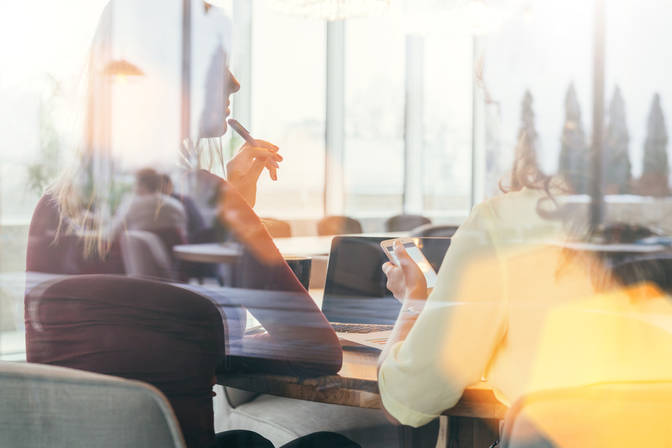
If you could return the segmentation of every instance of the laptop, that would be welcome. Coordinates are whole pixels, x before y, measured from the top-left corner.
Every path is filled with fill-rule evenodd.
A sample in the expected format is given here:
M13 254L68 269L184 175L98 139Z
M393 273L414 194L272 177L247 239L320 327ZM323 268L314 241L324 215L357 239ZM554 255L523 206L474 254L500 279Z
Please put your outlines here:
M367 347L382 350L390 334L399 312L401 305L386 287L387 278L382 271L382 265L388 260L379 243L390 237L336 236L332 240L322 305L322 311L336 332L345 347ZM423 253L437 273L450 243L450 238L440 238L418 238Z

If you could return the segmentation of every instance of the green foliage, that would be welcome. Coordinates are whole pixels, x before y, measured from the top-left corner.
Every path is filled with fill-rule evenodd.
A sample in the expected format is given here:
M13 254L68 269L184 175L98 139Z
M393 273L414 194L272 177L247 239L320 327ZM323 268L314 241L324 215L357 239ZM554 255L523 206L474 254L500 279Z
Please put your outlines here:
M533 172L540 172L537 159L538 135L535 124L535 115L533 109L533 98L530 92L526 90L521 104L520 125L518 132L518 139L515 151L515 160L514 164L523 167L527 170L533 170Z
M589 188L590 156L587 146L585 133L582 122L580 107L573 83L571 83L568 88L565 98L565 121L563 127L561 138L561 147L559 157L559 172L572 190L574 193L588 193Z
M609 107L609 118L605 136L604 149L604 176L605 192L609 194L625 194L630 193L631 185L631 166L629 158L629 134L627 127L625 108L625 104L619 87L617 86L614 91Z
M62 140L56 127L54 122L55 106L56 102L62 97L62 90L60 82L49 76L49 92L47 97L40 103L38 120L39 124L39 150L37 159L27 166L27 189L39 195L41 195L46 187L55 179L60 169L59 162L62 149Z
M110 190L110 194L108 199L108 203L111 211L116 211L123 199L123 198L133 190L133 181L116 181L112 183Z
M655 94L652 101L647 122L647 134L644 146L643 173L654 173L663 176L667 179L669 172L667 149L668 137L665 125L665 118L662 109L659 95Z

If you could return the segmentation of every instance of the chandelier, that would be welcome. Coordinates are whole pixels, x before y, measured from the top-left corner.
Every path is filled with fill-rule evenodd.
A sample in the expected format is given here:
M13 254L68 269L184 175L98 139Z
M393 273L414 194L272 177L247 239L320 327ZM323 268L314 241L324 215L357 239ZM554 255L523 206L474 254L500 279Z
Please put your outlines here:
M355 17L367 16L384 13L389 9L390 4L390 0L271 0L272 7L277 11L289 14L329 20L340 20Z

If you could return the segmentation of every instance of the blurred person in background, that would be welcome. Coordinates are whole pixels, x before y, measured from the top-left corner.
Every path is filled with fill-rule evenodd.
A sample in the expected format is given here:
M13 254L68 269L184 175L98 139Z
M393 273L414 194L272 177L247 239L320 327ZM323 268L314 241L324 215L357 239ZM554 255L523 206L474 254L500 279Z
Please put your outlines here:
M149 231L165 229L173 229L183 236L187 233L187 217L183 205L176 199L162 192L163 178L158 172L150 168L143 168L136 173L134 192L123 200L111 221L107 231L109 240L115 239L118 234L124 230L142 230Z
M165 195L169 196L181 202L186 214L187 226L187 242L196 242L196 236L206 228L204 219L195 202L190 196L183 194L179 194L175 192L172 180L169 174L161 174L161 192Z

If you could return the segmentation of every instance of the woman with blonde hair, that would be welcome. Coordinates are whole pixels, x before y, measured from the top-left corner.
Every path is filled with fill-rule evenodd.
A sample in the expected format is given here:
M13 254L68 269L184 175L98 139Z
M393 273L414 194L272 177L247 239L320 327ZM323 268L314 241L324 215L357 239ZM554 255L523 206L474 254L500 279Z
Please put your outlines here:
M243 246L246 273L246 287L259 291L254 304L227 302L224 311L246 306L265 327L267 334L233 341L234 333L227 335L227 360L216 360L219 364L248 371L283 372L299 375L334 374L341 368L342 352L336 335L282 257L252 207L256 202L257 180L266 169L274 180L282 158L276 146L260 139L246 144L226 163L222 138L227 129L226 119L230 113L230 96L241 87L229 70L231 22L220 11L196 0L188 2L194 34L191 73L194 84L205 88L192 91L192 106L202 110L196 132L179 143L181 98L178 11L183 2L111 0L103 11L90 52L85 81L85 98L81 116L82 136L72 167L51 186L37 205L30 228L26 271L59 274L124 274L118 234L124 234L124 223L115 223L115 232L109 233L110 222L128 180L139 169L145 167L179 175L185 190L201 204L211 204L215 229L220 229ZM193 397L210 404L209 409L193 407L182 409L184 397L172 401L178 416L187 416L180 422L189 447L215 444L211 397ZM76 358L76 344L67 356L37 350L33 337L41 331L41 321L26 310L28 360L35 362L66 365L108 374L97 365L87 363L91 357ZM268 441L247 431L217 436L220 446L268 446ZM293 446L356 446L352 442L335 434L319 434L298 440ZM140 365L126 375L134 379L161 378L161 366L153 366L151 375ZM265 301L263 290L284 292L282 306ZM128 340L123 335L97 334L95 325L87 327L91 338ZM163 379L176 386L189 380L191 366L184 366L184 377ZM105 365L114 366L114 357L124 353L110 353ZM137 79L120 82L118 78L141 74ZM63 333L62 337L70 341L77 335ZM76 323L77 315L67 315L63 317ZM224 173L226 181L209 170ZM145 341L132 341L135 347Z

